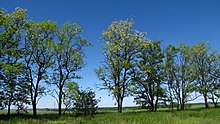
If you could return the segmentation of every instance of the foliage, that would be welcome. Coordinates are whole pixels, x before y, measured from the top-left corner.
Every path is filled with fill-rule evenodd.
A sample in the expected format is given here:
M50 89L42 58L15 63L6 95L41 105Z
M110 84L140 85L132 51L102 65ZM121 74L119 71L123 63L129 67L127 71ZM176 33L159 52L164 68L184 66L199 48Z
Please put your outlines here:
M172 109L173 111L174 103L175 101L177 97L176 98L176 94L175 90L176 91L174 87L176 74L177 74L177 57L180 49L174 46L170 45L168 45L164 50L164 54L165 58L164 59L164 67L165 71L164 82L165 80L167 82L166 86L167 85L166 91L167 97L167 101L168 101L170 106Z
M36 106L38 102L38 101L45 92L45 88L42 84L44 80L44 83L48 78L48 69L51 68L52 64L54 63L53 60L53 49L52 49L54 42L54 34L57 28L57 25L53 22L49 21L45 21L43 22L37 22L39 23L33 22L29 22L27 28L25 35L25 39L24 46L23 50L24 62L27 72L28 72L26 76L29 83L30 84L29 89L31 100L33 109L33 113L36 117Z
M193 62L191 52L191 47L183 43L180 43L178 50L179 52L174 54L178 54L173 59L175 60L175 64L173 65L172 76L173 80L172 84L169 84L170 87L173 93L175 100L178 104L177 109L185 110L185 105L187 102L195 100L198 96L197 95L197 91L195 91L196 87L195 80L196 76L194 72L193 66ZM168 67L166 68L168 72L169 70L169 64L167 64ZM192 94L193 93L195 94Z
M78 115L90 115L94 114L98 106L97 105L100 100L95 98L95 92L91 90L93 89L88 88L84 90L80 90L77 83L75 82L70 82L65 85L64 93L64 97L63 101L66 108L64 112L69 111L73 109L75 114Z
M209 107L208 102L208 98L211 98L214 104L217 106L217 101L215 102L216 97L218 91L219 91L218 87L217 89L215 88L218 84L217 82L219 81L218 77L215 77L216 73L213 71L217 70L215 71L219 70L218 65L218 59L216 55L216 51L210 51L210 48L207 43L203 42L200 42L192 47L192 53L193 57L194 67L196 78L197 85L198 87L198 91L202 94L204 98L205 106L207 108ZM215 93L216 95L214 95Z
M164 96L165 98L164 90L162 87L162 83L164 74L163 69L163 60L164 56L162 50L160 46L160 41L150 41L146 43L145 44L141 51L137 55L138 60L137 63L137 70L135 70L134 79L132 80L137 83L136 85L137 89L134 93L139 95L134 99L137 101L137 99L140 103L143 99L145 103L143 103L149 107L151 111L156 111L157 109L158 101L163 99Z
M68 82L75 78L80 78L80 77L76 75L76 71L80 70L84 65L84 59L83 61L84 54L83 47L91 44L86 40L81 37L82 30L80 26L76 24L72 24L68 22L66 22L62 27L62 28L57 31L58 42L55 43L54 48L54 59L55 63L53 65L53 71L54 69L52 80L51 82L57 87L56 93L58 97L57 101L59 110L59 115L61 115L61 110L63 95L65 95L63 91L63 89L67 82Z
M178 47L170 45L164 49L161 46L161 41L156 41L146 40L145 33L133 29L133 20L123 20L119 21L114 21L102 34L101 41L106 42L103 46L104 61L103 65L96 69L95 72L102 83L101 89L107 89L114 97L118 105L118 112L122 112L122 107L124 98L135 94L137 103L149 106L152 111L156 111L158 107L159 102L167 100L173 109L175 103L177 103L177 109L185 110L188 102L194 100L202 94L207 109L209 107L208 100L212 101L216 108L220 97L220 86L219 82L220 76L220 57L217 50L211 50L210 46L205 42L198 43L192 46L181 43ZM1 110L7 107L10 116L11 106L17 107L17 111L26 110L28 104L32 104L33 111L33 115L37 116L37 105L40 98L47 93L46 84L52 84L56 86L54 90L57 96L54 96L58 102L59 114L61 116L61 107L63 103L66 107L66 111L70 108L75 107L77 114L94 114L99 100L95 99L95 94L91 89L83 90L79 90L77 83L72 80L82 78L75 73L85 66L83 47L92 45L80 35L83 33L82 29L78 24L66 22L60 29L55 22L49 21L45 21L37 22L27 19L27 10L20 8L16 8L15 11L9 14L4 9L0 10L0 108ZM113 117L120 120L111 122L120 123L121 118ZM122 121L123 124L131 121ZM189 113L194 117L195 113ZM140 123L145 123L145 121L140 121ZM172 118L168 117L169 121ZM196 120L195 122L201 122Z
M75 98L74 96L74 106L75 114L78 115L91 115L95 113L97 109L98 106L97 105L99 101L98 99L95 99L95 92L88 88L85 90L79 90L76 96Z
M65 85L63 93L64 91L63 96L64 94L63 101L63 102L65 106L64 114L67 110L68 111L71 110L74 106L75 98L78 97L79 88L77 83L75 82L69 82L66 84Z
M122 112L122 105L124 97L125 97L129 96L130 92L131 82L131 78L130 74L132 71L132 69L135 65L135 61L136 55L145 39L145 34L139 31L132 29L133 23L133 21L126 20L124 21L115 21L109 26L107 30L102 33L102 38L100 39L106 42L106 43L103 47L103 53L105 58L103 66L100 66L97 70L96 68L96 73L98 77L103 83L101 89L106 89L113 95L116 100L118 104L118 112Z
M21 63L22 55L22 49L21 47L22 43L23 35L22 35L25 29L27 23L26 19L27 15L27 11L25 9L17 8L16 9L13 13L9 14L8 14L3 10L0 11L0 23L1 21L0 28L1 29L0 36L0 75L1 85L0 89L1 99L1 107L8 107L8 115L10 115L10 109L11 105L14 105L18 107L18 109L22 109L24 108L24 104L28 104L29 102L29 97L27 97L27 89L28 82L24 81L23 80L23 72L22 70L24 66L22 62Z

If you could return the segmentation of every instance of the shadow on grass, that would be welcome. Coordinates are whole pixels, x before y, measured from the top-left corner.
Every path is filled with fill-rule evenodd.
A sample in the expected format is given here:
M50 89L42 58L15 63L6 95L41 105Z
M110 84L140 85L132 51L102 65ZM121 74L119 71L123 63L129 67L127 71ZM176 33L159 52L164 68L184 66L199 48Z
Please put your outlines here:
M103 112L98 112L94 115L99 115L112 113L123 114L133 114L146 113L150 111L128 111L120 113L119 113L116 111L106 111L108 112L101 111Z
M22 113L18 114L14 113L10 115L10 118L5 112L4 114L0 114L0 120L18 119L25 119L23 120L30 119L45 120L49 120L54 121L52 120L57 120L61 117L70 117L75 118L79 117L90 118L96 115L115 114L119 114L116 109L102 109L98 111L97 111L95 115L85 116L74 116L74 114L72 113L67 113L63 115L60 116L56 113L49 113L51 111L48 111L48 113L44 113L40 113L35 117L29 113ZM159 110L155 112L156 111L150 111L147 109L142 109L136 108L138 109L128 109L123 111L122 114L125 115L136 115L146 113L155 113L159 112L166 113L172 113L177 116L182 116L181 111L176 110ZM217 108L211 107L209 109L202 107L198 107L200 108L192 108L184 110L184 111L193 112L197 112L205 110L215 109ZM188 115L186 116L190 116L192 115ZM177 114L178 113L180 114Z
M32 119L47 120L56 120L60 118L62 116L60 116L56 113L46 113L44 114L40 114L36 116L34 116L30 114L12 114L9 116L5 114L0 114L0 120L4 120L15 119L19 119L17 118L22 119ZM63 115L61 115L67 117L72 116L73 118L73 115L67 114Z
M199 111L208 110L217 109L214 107L207 108L203 107L200 107L196 108L190 108L183 110L177 110L176 108L172 110L173 109L160 110L160 109L156 111L151 111L148 109L137 109L126 111L126 110L121 113L125 114L128 114L133 113L131 114L146 113L152 113L159 112L170 113L174 112L189 111L196 111L194 112ZM105 111L102 110L102 111L97 112L97 114L101 114L114 113L118 113L117 110ZM219 106L218 108L220 108Z

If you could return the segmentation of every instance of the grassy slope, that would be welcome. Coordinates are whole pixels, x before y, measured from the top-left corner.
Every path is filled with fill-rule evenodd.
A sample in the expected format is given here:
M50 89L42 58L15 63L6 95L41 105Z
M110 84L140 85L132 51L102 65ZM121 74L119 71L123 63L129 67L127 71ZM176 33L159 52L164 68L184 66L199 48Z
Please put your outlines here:
M1 118L0 123L3 124L13 123L22 124L55 124L109 124L219 124L220 122L220 108L214 109L215 108L208 109L204 109L194 108L190 110L180 111L166 112L168 111L161 110L157 112L150 112L144 111L140 109L134 108L125 108L123 113L122 114L116 113L115 109L111 109L105 108L107 109L100 109L98 114L95 115L91 117L81 117L63 116L59 118L58 117L56 113L52 112L47 112L43 111L39 112L39 114L38 119L31 118L31 116L30 115L20 116L16 116L14 115L12 119L8 120L3 119L3 115L1 115Z

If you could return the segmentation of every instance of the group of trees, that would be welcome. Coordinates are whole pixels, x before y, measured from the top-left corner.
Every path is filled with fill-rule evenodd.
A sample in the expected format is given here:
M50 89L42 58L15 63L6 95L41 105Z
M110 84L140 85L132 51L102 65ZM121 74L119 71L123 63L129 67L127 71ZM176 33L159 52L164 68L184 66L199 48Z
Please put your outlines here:
M201 42L193 46L189 46L181 42L178 47L170 45L164 48L161 47L161 41L152 41L146 39L145 34L132 28L133 24L133 20L126 20L124 21L114 21L102 35L102 41L107 42L103 47L103 51L105 59L103 65L96 69L96 73L99 79L103 82L102 89L107 89L114 97L118 105L118 112L122 112L122 105L124 97L131 95L135 96L135 99L137 103L148 107L151 111L156 111L158 107L158 103L161 102L168 105L173 109L175 104L178 110L184 110L187 102L192 101L201 96L204 98L205 108L209 107L208 100L210 99L216 107L220 96L220 85L219 81L220 61L220 57L216 50L211 50L209 46L206 42Z
M32 104L33 116L37 116L37 105L40 98L47 93L51 93L46 86L51 85L57 86L54 90L53 95L57 95L56 97L58 105L59 115L61 115L61 109L62 105L65 100L68 88L68 83L72 83L73 79L81 78L74 73L84 67L84 59L83 61L84 54L83 47L91 45L91 44L81 36L82 30L80 26L74 23L66 22L60 29L55 22L49 21L37 22L27 19L27 10L18 7L13 13L9 14L4 10L0 10L0 82L0 107L3 109L7 107L8 111L8 115L10 115L11 105L16 106L20 110L24 110L26 104ZM74 90L80 91L78 87Z
M199 97L203 96L206 109L209 107L208 101L211 100L216 108L220 94L220 85L219 81L220 75L220 57L216 50L212 50L207 43L201 42L193 46L189 46L181 42L178 47L170 45L164 48L161 47L161 41L155 41L147 40L145 33L132 29L133 23L132 19L123 21L114 21L102 35L101 40L107 42L103 46L104 61L103 65L96 69L95 72L99 79L103 81L101 88L109 90L116 100L118 107L118 112L122 112L122 106L124 98L133 95L137 103L148 107L152 111L156 111L158 107L158 103L162 101L167 104L173 109L176 104L178 109L184 110L187 102L194 100ZM58 107L58 112L61 116L63 103L68 108L73 105L79 113L87 114L94 113L97 104L99 100L95 99L95 93L90 90L79 90L77 83L72 80L82 78L75 73L84 66L84 53L83 48L92 45L81 36L82 30L80 26L74 23L67 22L59 29L57 24L51 21L36 22L32 20L27 20L27 11L18 7L13 13L7 14L5 10L0 10L0 105L1 109L7 108L10 116L11 106L15 106L20 110L24 110L26 104L32 104L33 116L37 116L37 105L40 98L47 93L51 93L45 86L52 85L56 87L51 94L57 99Z

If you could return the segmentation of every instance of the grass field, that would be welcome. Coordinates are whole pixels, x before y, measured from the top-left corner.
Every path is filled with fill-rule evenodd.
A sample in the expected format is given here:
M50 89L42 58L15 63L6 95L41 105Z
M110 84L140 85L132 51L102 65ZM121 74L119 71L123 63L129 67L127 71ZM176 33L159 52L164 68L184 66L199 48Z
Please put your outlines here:
M168 109L159 109L159 111L155 112L150 112L144 109L141 109L137 107L125 108L123 113L117 113L116 108L100 108L97 113L93 116L86 117L84 116L79 117L75 117L70 113L66 115L59 117L57 116L57 112L55 111L48 111L44 110L38 111L38 117L34 119L31 115L31 113L20 115L13 114L10 119L5 119L6 115L2 113L0 116L0 124L10 124L8 123L15 124L219 124L220 122L220 108L213 108L207 109L201 108L201 105L195 105L197 106L192 106L192 108L188 110L182 111L168 111Z

